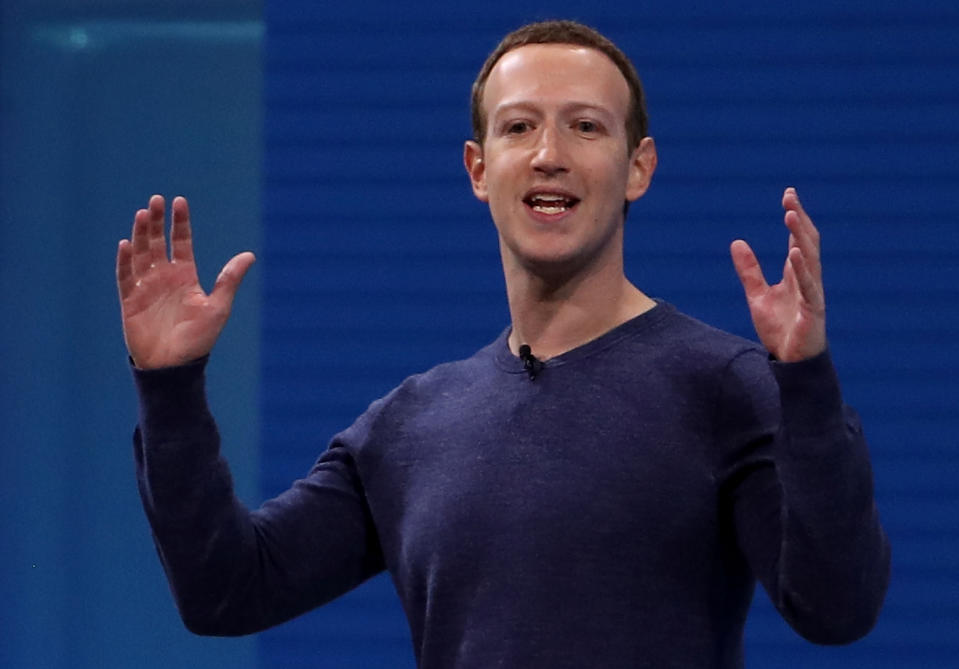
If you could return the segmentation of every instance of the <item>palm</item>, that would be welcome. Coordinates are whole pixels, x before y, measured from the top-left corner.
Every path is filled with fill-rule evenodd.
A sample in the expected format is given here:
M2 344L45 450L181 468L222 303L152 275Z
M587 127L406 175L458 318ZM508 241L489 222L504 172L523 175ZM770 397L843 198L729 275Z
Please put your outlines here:
M200 357L212 348L211 333L217 333L221 326L214 321L209 298L199 286L194 266L176 264L154 269L127 298L121 300L124 331L133 356L140 366L150 366L153 361L162 360L183 362Z
M223 269L212 292L208 296L199 285L192 249L188 207L185 199L174 200L171 239L172 252L168 258L163 226L164 210L163 198L154 195L147 210L140 210L135 217L132 243L124 240L120 243L117 260L117 276L125 340L134 363L143 369L178 365L203 356L210 352L229 315L233 297L243 275L253 261L252 253L244 253L234 257Z
M784 220L791 233L788 253L781 282L771 286L767 284L754 254L744 241L738 240L731 245L733 261L743 286L754 325L761 342L778 360L789 362L811 358L826 349L825 326L825 309L819 249L819 236L817 230L803 210L794 189L787 189L783 198L783 206L786 211Z

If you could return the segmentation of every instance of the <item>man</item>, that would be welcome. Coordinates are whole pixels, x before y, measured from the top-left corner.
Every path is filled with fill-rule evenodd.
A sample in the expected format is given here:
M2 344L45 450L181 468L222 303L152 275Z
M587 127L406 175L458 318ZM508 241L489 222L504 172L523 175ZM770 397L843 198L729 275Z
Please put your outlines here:
M782 282L768 286L747 243L734 241L731 250L763 348L706 326L647 296L626 279L622 265L625 208L645 193L657 164L653 139L647 136L642 91L630 62L606 38L574 22L545 22L512 32L492 54L474 84L474 140L465 143L464 160L475 195L488 204L498 232L512 323L497 340L470 358L409 378L334 439L308 476L252 513L236 502L203 392L203 364L227 318L233 295L254 256L243 252L226 264L209 296L196 283L186 200L174 199L169 261L163 231L164 201L157 195L135 217L132 242L120 241L117 271L125 334L142 403L135 447L142 498L184 621L197 634L245 634L277 624L340 595L384 568L390 571L407 615L420 667L741 667L743 627L756 578L798 633L818 643L843 643L864 635L875 622L888 580L889 548L876 514L867 451L855 417L843 404L826 344L818 234L792 188L782 196L790 243Z

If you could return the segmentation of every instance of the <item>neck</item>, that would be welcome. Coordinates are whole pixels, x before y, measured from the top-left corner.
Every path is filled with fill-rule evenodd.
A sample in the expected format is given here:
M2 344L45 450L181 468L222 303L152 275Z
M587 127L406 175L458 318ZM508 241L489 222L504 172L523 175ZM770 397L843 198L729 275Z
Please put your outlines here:
M506 268L507 293L512 323L509 345L512 352L518 354L520 345L529 345L534 355L541 360L549 359L586 343L655 306L655 302L628 281L620 263L592 271L582 271L570 276L544 276L519 267Z

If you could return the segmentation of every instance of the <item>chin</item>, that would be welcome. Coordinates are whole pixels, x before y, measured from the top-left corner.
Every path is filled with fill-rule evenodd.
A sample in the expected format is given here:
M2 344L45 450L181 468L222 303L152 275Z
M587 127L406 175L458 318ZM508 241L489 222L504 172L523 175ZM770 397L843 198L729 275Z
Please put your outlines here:
M518 255L514 254L514 264L528 273L545 278L555 279L560 278L565 279L583 272L590 264L590 258L576 252L567 250L563 251L557 250L550 252L538 248L537 252Z

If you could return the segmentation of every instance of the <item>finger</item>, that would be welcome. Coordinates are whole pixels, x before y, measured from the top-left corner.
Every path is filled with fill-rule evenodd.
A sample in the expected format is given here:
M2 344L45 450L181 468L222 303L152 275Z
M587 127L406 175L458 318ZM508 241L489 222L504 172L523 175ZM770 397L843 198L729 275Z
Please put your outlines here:
M793 267L790 261L790 254L792 251L790 248L784 263L782 275L782 285L788 292L791 295L796 293L798 289L797 278Z
M807 219L810 223L811 221L806 213L802 204L799 199L798 192L795 187L790 186L785 189L783 195L782 205L785 210L791 210L795 211Z
M152 224L150 212L145 209L140 209L135 213L132 237L132 268L134 276L142 276L149 270L151 263L151 250L150 229Z
M768 284L765 279L758 261L750 246L744 240L735 240L730 247L730 251L733 263L743 287L748 300L759 296L769 288Z
M789 249L797 245L802 251L805 257L810 263L810 269L816 272L820 262L820 236L818 230L800 203L797 192L794 188L787 188L783 196L783 206L785 210L784 221L791 234Z
M782 205L785 212L795 212L798 217L801 228L805 231L815 230L814 224L799 199L798 194L795 188L791 187L784 190Z
M150 258L152 266L166 261L167 257L167 251L164 227L165 209L165 202L163 197L159 195L153 195L149 201L148 209L150 217Z
M173 199L172 207L173 211L172 216L171 242L173 262L184 262L195 263L192 245L192 236L188 200L180 195Z
M789 253L787 261L792 274L795 278L801 296L813 310L818 312L824 310L824 294L823 285L820 278L812 273L804 255L799 249L794 249Z
M251 252L243 252L230 259L223 268L217 278L209 298L228 313L230 309L236 293L246 273L255 261L255 255Z
M785 214L784 222L791 231L790 238L789 250L798 249L801 253L811 273L816 276L821 276L821 264L819 240L819 235L813 226L805 227L796 211L790 211Z
M135 285L136 280L133 274L133 251L132 244L127 240L123 238L118 245L116 267L116 275L118 290L121 301L129 296Z

